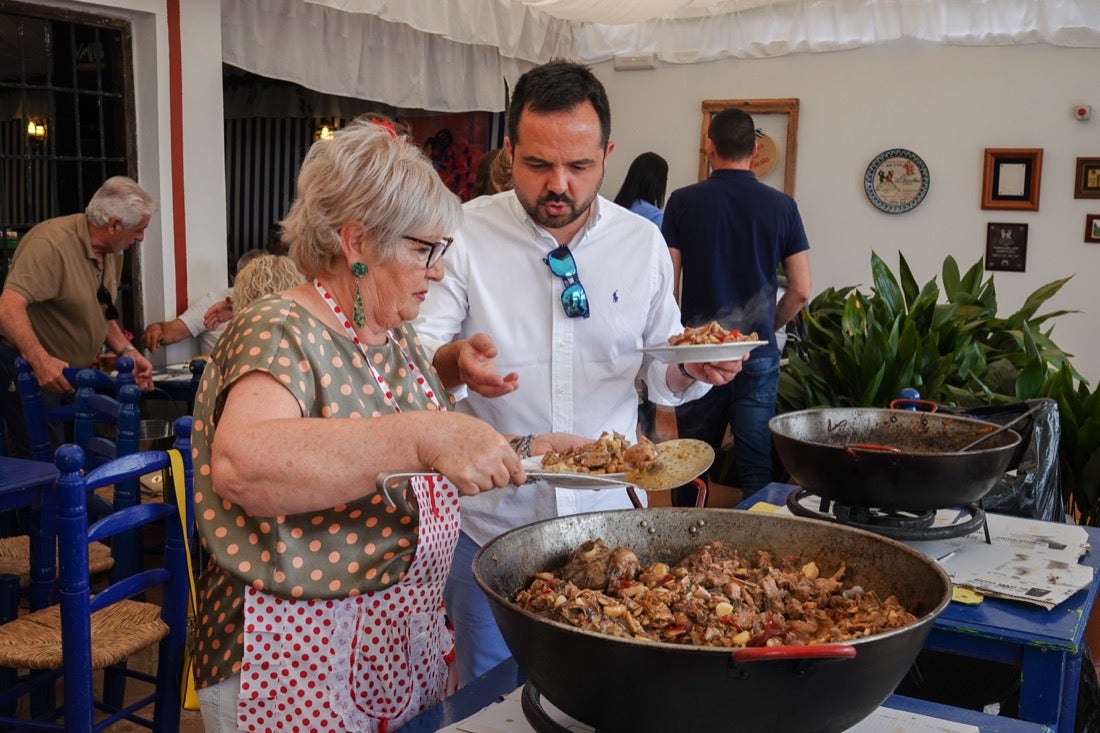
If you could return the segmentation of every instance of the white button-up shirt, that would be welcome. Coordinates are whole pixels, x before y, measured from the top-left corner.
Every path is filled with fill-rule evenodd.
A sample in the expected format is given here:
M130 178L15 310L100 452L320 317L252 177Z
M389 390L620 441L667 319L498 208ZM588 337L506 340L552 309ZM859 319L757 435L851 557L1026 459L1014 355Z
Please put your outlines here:
M587 223L569 244L590 304L590 318L568 318L561 304L563 281L552 273L543 258L558 245L553 236L530 220L512 191L473 200L464 206L465 222L445 260L446 275L441 284L433 284L414 326L430 352L446 343L484 331L499 348L496 364L499 374L519 373L519 388L509 395L488 399L471 392L459 401L458 409L483 419L505 434L573 433L595 439L603 431L617 431L634 441L638 422L635 378L645 379L651 401L673 406L704 395L710 385L696 382L682 393L671 393L664 380L667 365L639 352L640 347L666 345L668 337L683 330L672 290L672 263L661 233L651 222L597 196ZM542 482L462 497L462 529L481 545L507 530L542 519L577 513L631 507L626 490L585 491L553 488Z

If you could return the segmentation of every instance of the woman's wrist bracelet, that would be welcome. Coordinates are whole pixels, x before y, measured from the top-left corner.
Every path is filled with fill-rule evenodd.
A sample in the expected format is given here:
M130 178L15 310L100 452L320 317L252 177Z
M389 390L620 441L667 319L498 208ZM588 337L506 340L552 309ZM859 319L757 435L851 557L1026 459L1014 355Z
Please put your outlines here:
M531 455L531 443L534 438L532 434L513 437L509 442L510 447L515 451L520 458L529 458Z

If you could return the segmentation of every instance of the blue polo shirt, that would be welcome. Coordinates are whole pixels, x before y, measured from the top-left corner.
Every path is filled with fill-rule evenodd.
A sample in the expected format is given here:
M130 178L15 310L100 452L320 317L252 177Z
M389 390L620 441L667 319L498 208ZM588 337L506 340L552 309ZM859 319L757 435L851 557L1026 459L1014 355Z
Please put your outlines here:
M682 265L681 308L684 326L700 326L715 320L728 329L738 329L744 333L755 332L770 343L753 351L754 356L779 356L774 331L777 285L777 267L785 258L810 248L797 206L793 198L757 180L750 170L716 170L707 180L673 191L666 204L662 232L669 247L680 249Z

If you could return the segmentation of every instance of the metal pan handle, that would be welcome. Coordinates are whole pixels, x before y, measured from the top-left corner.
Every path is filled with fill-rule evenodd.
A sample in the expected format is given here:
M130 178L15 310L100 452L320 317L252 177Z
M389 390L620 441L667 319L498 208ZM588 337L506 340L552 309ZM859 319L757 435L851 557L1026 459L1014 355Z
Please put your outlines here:
M432 472L396 472L394 473L380 473L376 478L376 488L385 503L392 508L397 509L398 505L394 498L394 493L401 482L420 476L425 476L440 475ZM401 495L402 500L405 498Z

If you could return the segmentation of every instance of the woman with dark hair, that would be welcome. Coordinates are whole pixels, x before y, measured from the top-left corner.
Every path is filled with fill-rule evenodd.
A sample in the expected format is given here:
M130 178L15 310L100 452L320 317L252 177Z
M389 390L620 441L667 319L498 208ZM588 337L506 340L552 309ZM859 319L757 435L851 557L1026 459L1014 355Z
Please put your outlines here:
M648 219L660 228L663 220L663 208L668 174L668 162L657 153L647 152L636 157L632 162L614 202Z

